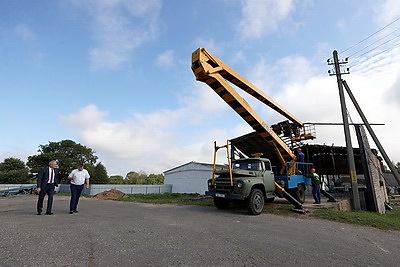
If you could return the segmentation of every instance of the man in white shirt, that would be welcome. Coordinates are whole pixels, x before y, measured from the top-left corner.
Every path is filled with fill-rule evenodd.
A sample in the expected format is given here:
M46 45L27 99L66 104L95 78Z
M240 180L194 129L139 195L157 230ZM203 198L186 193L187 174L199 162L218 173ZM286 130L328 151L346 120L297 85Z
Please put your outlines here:
M87 170L85 169L84 168L84 164L80 164L78 168L73 170L69 175L68 178L71 182L70 186L71 194L70 206L70 210L69 214L72 214L78 212L77 208L80 196L82 192L85 183L86 181L86 189L90 188L89 187L89 182L90 176Z

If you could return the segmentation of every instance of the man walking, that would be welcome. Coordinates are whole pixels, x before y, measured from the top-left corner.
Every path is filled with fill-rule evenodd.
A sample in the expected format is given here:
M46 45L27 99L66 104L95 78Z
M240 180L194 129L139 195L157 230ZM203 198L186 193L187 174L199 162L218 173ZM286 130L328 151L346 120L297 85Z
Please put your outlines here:
M57 161L53 160L49 162L49 166L44 168L39 172L37 180L37 191L39 194L37 205L37 215L41 215L43 207L43 203L46 193L48 196L48 200L46 212L46 215L52 215L52 208L54 192L55 187L58 186L58 182L59 180L58 176Z
M78 168L73 170L69 175L67 179L71 180L70 189L71 193L70 206L70 210L69 214L72 214L78 212L77 208L80 196L82 192L85 183L86 181L86 187L88 190L89 186L89 182L90 176L87 170L85 169L83 164L80 164Z

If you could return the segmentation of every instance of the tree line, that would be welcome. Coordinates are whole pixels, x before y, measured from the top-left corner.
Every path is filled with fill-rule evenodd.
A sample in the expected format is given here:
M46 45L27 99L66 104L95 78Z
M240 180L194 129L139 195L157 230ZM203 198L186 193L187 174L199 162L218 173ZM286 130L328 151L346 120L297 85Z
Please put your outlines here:
M148 175L143 171L137 172L131 171L124 177L120 175L108 176L106 167L100 162L92 149L83 145L70 140L63 140L59 142L50 142L44 145L39 145L38 154L29 156L26 164L20 159L12 157L7 158L0 162L0 184L36 183L36 177L38 172L52 160L57 160L60 180L61 183L69 183L68 177L69 173L81 163L83 163L90 174L92 184L164 184L164 176L161 174L152 174Z

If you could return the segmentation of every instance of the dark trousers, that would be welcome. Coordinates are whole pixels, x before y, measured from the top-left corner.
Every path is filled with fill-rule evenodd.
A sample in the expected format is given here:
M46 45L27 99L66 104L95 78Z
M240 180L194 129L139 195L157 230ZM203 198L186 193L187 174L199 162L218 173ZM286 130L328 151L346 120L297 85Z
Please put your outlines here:
M82 191L84 187L84 185L77 185L71 184L70 187L71 194L70 207L70 211L77 211L77 208L80 196L81 196Z
M41 188L41 190L39 193L39 195L37 205L37 212L40 213L41 213L43 209L43 204L46 193L48 196L48 200L46 213L51 213L52 209L53 200L55 185L53 184L48 184L43 188Z
M320 185L313 185L312 188L312 194L316 204L320 204L321 202L321 197L320 195L321 189Z

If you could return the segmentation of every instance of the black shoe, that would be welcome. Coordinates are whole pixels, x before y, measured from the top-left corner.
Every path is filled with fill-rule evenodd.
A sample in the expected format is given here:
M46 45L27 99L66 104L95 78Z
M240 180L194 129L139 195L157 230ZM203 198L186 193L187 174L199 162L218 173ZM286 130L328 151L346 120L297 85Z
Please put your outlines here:
M69 214L73 214L73 211L70 211Z
M50 212L46 212L45 215L53 215L55 213Z
M41 212L37 212L37 215L41 215Z
M73 213L78 213L78 211L76 210L74 210Z

